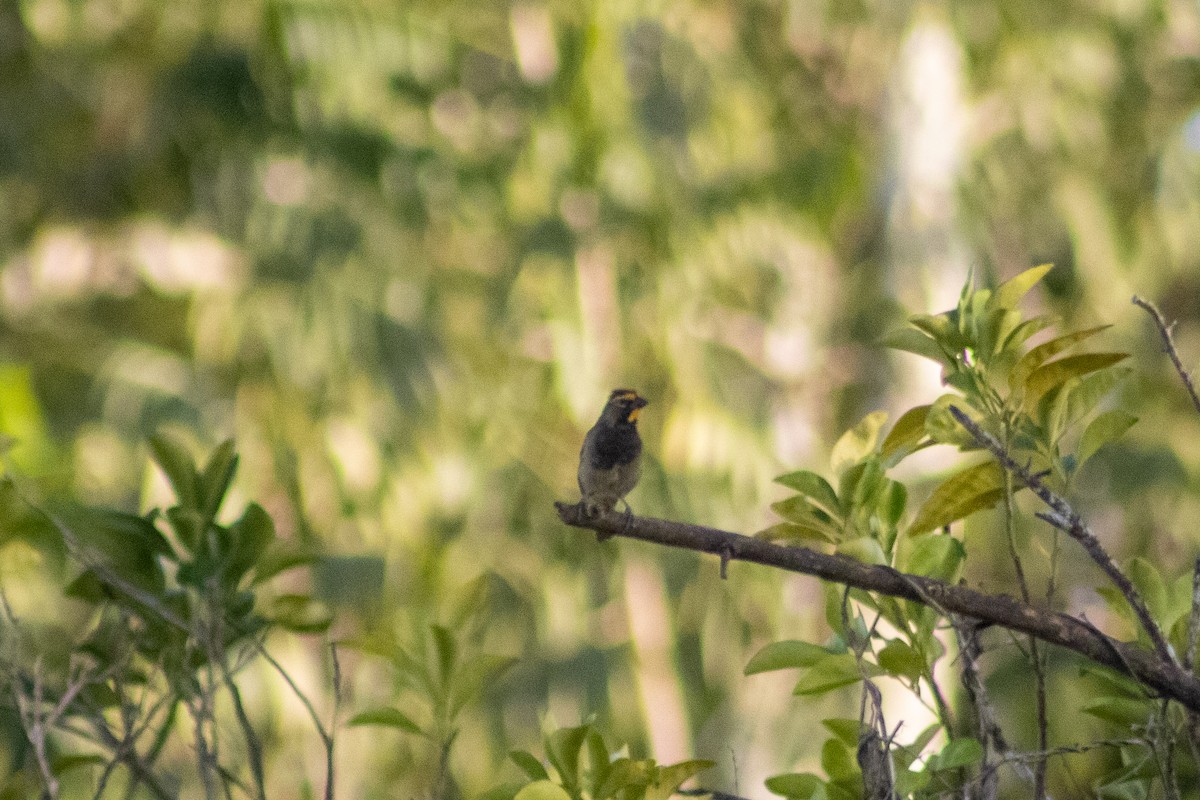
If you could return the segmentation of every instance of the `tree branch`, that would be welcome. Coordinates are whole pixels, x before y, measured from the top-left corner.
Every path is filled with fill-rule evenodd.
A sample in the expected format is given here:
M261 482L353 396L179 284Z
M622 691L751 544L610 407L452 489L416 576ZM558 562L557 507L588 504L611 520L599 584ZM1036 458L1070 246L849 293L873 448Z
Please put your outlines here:
M1005 595L990 595L922 576L902 573L890 567L862 563L841 555L826 555L804 547L786 546L722 530L662 519L606 512L594 518L586 516L580 506L560 502L555 505L564 524L610 536L620 536L714 555L732 561L743 561L808 575L852 587L909 600L1022 633L1075 652L1120 673L1129 675L1145 686L1195 712L1200 712L1200 681L1171 661L1132 643L1121 642L1103 634L1086 621L1061 613L1042 610Z
M1045 503L1052 511L1036 515L1076 540L1124 596L1161 659L1177 666L1176 660L1164 635L1136 588L1104 548L1098 539L1066 500L1048 487L1039 477L1017 462L996 438L982 428L957 406L948 405L949 412L972 436L979 445L989 451L1006 471L1015 476Z
M1144 309L1151 317L1163 342L1164 351L1168 356L1181 380L1192 402L1194 408L1200 413L1200 396L1193 381L1184 367L1176 349L1171 332L1172 325L1168 324L1160 311L1154 304L1135 295L1132 299L1132 303Z

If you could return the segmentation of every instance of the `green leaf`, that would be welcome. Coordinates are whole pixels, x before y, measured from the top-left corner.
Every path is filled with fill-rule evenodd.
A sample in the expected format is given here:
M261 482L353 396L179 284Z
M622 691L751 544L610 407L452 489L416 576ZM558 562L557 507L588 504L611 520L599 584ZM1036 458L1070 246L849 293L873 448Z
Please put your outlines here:
M514 750L509 753L509 758L533 781L548 780L549 776L545 768L539 760L533 755L527 751L519 750Z
M854 656L848 652L839 654L828 654L810 667L801 677L793 689L793 694L803 696L817 696L859 682L865 673L868 677L876 677L883 672L865 661L861 666Z
M830 654L826 648L803 641L787 640L768 644L755 654L744 669L745 676L784 669L809 667Z
M936 315L915 315L908 320L910 324L932 337L940 348L947 353L956 354L971 344L959 328L957 313L948 312Z
M801 470L776 477L775 482L795 490L814 505L833 517L840 516L840 505L839 500L832 486L822 477L814 472L806 470Z
M896 795L903 798L909 797L927 787L933 777L930 771L923 769L919 772L898 768L896 772L895 787Z
M895 529L907 508L907 489L904 484L889 479L884 481L883 489L880 493L877 505L880 520L890 529Z
M654 778L650 783L644 796L646 800L668 800L683 783L700 772L713 767L715 763L708 760L695 759L677 763L672 765L659 767Z
M943 350L935 340L921 330L907 326L887 334L880 342L885 347L915 354L943 365L950 363L951 359Z
M311 545L300 544L294 541L277 539L270 543L263 554L258 558L255 566L253 584L259 584L268 580L283 572L302 566L308 566L316 562L322 551Z
M306 595L298 594L284 594L274 599L270 605L267 617L284 628L297 633L319 633L325 631L331 625L333 617L328 607Z
M448 683L457 661L459 649L454 633L444 626L435 624L429 627L433 644L434 663L436 667L436 673L443 685Z
M837 531L831 527L813 523L781 522L755 533L754 538L770 541L789 541L830 543L837 541Z
M571 796L563 788L549 780L539 780L524 787L515 796L514 800L571 800Z
M1024 385L1030 376L1047 361L1054 356L1095 335L1111 327L1111 325L1103 325L1054 338L1031 349L1019 360L1010 372L1008 381L1011 389L1015 390Z
M928 761L928 770L951 770L974 765L983 758L983 748L977 740L967 737L953 739L947 743L940 752L931 757Z
M216 517L237 468L238 458L235 452L233 440L226 440L214 450L197 481L197 504L200 511L210 521Z
M477 796L476 800L514 800L516 794L527 784L523 783L507 782L495 785Z
M1081 466L1093 456L1100 448L1122 436L1131 426L1137 422L1138 418L1122 410L1117 409L1100 414L1087 426L1080 440L1078 456L1078 464Z
M56 509L55 516L62 527L68 530L87 551L87 558L99 560L117 578L156 595L165 589L165 578L159 556L170 557L174 554L169 544L150 519L117 511L66 504ZM103 573L97 570L98 577L105 577Z
M1038 400L1052 390L1060 387L1072 378L1079 377L1116 364L1128 357L1126 353L1087 353L1082 355L1069 356L1047 363L1031 373L1024 383L1025 395L1024 405L1028 408L1036 407Z
M889 560L878 540L870 537L861 537L845 541L838 545L836 553L848 557L865 564L885 565L889 564Z
M591 725L585 724L577 727L557 729L547 737L546 746L547 754L551 763L557 771L565 787L574 790L579 784L579 763L580 753Z
M1133 780L1110 783L1096 788L1096 793L1098 800L1145 800L1149 795L1149 782L1144 780Z
M871 455L843 474L840 486L842 501L848 511L866 510L871 511L876 507L879 496L889 481L885 478L883 468L878 458Z
M884 440L881 449L881 455L886 463L893 463L892 456L899 454L895 461L916 450L921 441L927 435L925 424L931 405L921 405L910 409L900 416Z
M802 524L815 524L828 525L831 521L829 517L824 511L813 506L809 499L801 495L794 495L771 505L771 509L786 520ZM831 525L832 530L838 529Z
M883 411L876 411L867 415L849 430L844 433L833 447L830 458L832 471L837 475L841 475L874 452L883 426L886 422L887 414Z
M812 800L819 797L824 797L825 781L817 775L809 773L792 773L773 776L765 781L766 788L774 794L797 800Z
M1019 324L1022 318L1019 312L1009 309L993 308L984 315L977 345L980 362L988 365L992 364L992 358L1000 354L1003 343L1009 335Z
M821 721L822 725L847 746L857 747L859 736L863 729L863 723L857 719L845 718L829 718Z
M1034 335L1052 324L1053 320L1047 316L1039 316L1024 321L1013 330L1002 344L1002 350L1015 351ZM1016 359L1018 354L1014 353L1012 357Z
M994 462L987 461L965 469L947 479L935 489L918 513L917 517L909 527L908 534L913 535L937 529L957 521L977 511L992 507L1004 497L1005 481L1003 469Z
M1154 618L1161 624L1166 621L1170 606L1167 586L1160 572L1151 562L1140 556L1131 560L1127 566L1128 576Z
M194 461L183 444L173 437L164 433L157 433L148 438L153 459L164 472L176 496L179 505L190 508L198 508L198 477Z
M952 406L967 414L970 419L985 429L988 428L981 414L963 397L953 394L944 394L933 403L925 418L925 431L935 443L957 446L961 449L974 449L978 447L970 433L954 418L949 409Z
M1082 711L1097 718L1125 727L1145 725L1153 709L1149 701L1140 698L1110 697L1102 697L1084 705Z
M922 575L949 583L954 583L957 579L966 555L963 545L954 537L938 533L929 533L912 538L913 545L908 556L906 570L913 574Z
M880 667L893 676L906 678L910 681L915 681L919 679L925 674L926 668L925 659L913 648L908 644L898 639L893 639L879 651L877 658Z
M261 506L252 502L246 508L242 516L229 529L232 544L222 574L227 585L236 585L247 572L257 564L276 537L273 520Z
M62 754L53 757L50 764L52 775L61 776L67 772L81 767L105 765L109 760L98 754Z
M585 742L590 768L591 796L596 797L599 790L607 781L611 766L611 759L608 747L601 733L593 728L588 731Z
M906 751L918 755L921 753L937 735L943 731L943 726L939 723L935 723L930 725L920 733L909 747L905 748L900 748L900 754ZM911 763L911 759L906 763Z
M486 682L497 677L515 664L517 659L510 657L488 654L482 654L467 659L459 668L453 678L453 690L450 695L450 710L456 713L468 703L478 699L481 695Z
M1128 377L1132 370L1123 367L1103 370L1079 379L1070 392L1066 412L1068 424L1072 424L1091 413L1116 385Z
M360 713L351 718L347 724L351 726L381 726L394 728L418 735L424 735L420 727L406 715L397 709L390 707L385 707Z
M67 547L62 534L47 515L24 500L11 478L0 479L0 546L15 540L24 542L39 553L43 562L39 568L55 575L60 575L66 564Z
M1043 264L1024 271L1004 282L997 288L990 298L989 305L994 308L1014 309L1019 301L1053 268L1053 264Z
M622 791L622 800L640 800L643 791L653 779L654 763L651 759L634 760L626 757L622 757L612 762L608 777L596 795L596 800L605 800Z
M828 739L822 744L821 765L826 774L834 781L843 781L857 776L860 772L855 755L855 749L836 739Z

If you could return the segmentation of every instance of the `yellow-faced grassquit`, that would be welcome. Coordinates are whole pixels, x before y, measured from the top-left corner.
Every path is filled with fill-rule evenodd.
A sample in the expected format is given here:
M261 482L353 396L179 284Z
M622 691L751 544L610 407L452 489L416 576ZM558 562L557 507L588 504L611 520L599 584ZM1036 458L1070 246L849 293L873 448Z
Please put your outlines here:
M632 389L614 389L597 422L587 433L581 450L578 477L584 513L590 517L612 510L619 501L624 502L628 514L630 510L625 497L634 487L640 478L642 444L636 424L640 410L649 403Z

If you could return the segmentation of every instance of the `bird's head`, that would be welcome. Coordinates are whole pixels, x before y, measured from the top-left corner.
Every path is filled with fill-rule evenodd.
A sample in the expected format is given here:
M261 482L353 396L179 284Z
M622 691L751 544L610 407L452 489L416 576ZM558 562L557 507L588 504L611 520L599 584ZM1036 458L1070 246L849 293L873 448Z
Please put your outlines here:
M649 402L632 389L616 389L611 393L602 416L612 424L635 424L641 409Z

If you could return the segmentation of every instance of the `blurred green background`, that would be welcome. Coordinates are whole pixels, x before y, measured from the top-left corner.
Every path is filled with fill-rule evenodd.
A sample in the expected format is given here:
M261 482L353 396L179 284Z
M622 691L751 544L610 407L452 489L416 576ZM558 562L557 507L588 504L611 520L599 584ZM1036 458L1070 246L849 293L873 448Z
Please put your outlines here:
M1193 0L923 3L868 0L597 2L165 2L161 0L0 0L0 431L16 439L9 467L46 491L132 510L168 502L161 476L147 466L145 436L162 428L188 436L200 453L233 436L243 459L236 492L267 507L282 535L325 550L315 588L340 613L332 637L386 629L402 641L445 616L480 575L487 588L477 648L521 659L467 714L451 768L468 797L517 774L504 753L537 746L541 725L571 725L590 712L633 752L668 762L695 755L719 762L702 783L762 798L764 776L815 763L817 718L839 710L791 699L789 677L739 677L749 654L773 638L825 636L820 585L735 564L722 582L713 561L625 541L602 544L557 522L552 500L574 498L577 448L613 386L634 386L652 402L641 417L648 461L634 510L751 533L771 523L772 476L799 467L823 470L839 432L876 407L896 413L941 392L917 357L885 353L875 342L910 313L949 308L971 267L985 284L1046 261L1058 265L1036 298L1072 324L1115 323L1107 344L1135 353L1136 375L1118 398L1143 421L1080 481L1084 508L1119 556L1146 553L1172 574L1189 568L1194 535L1200 430L1144 316L1128 303L1134 292L1162 303L1186 358L1200 353L1200 19ZM420 797L429 781L426 745L399 732L339 731L339 797ZM319 742L298 706L264 674L254 713L267 722L272 798L301 797L301 775L320 783ZM276 655L328 710L329 667L316 638L279 637ZM346 656L344 709L405 700L376 661ZM991 573L990 521L968 523L967 544L986 589L1013 592L1005 572ZM932 473L952 462L944 450L924 464ZM1082 588L1067 601L1087 609L1095 598Z

